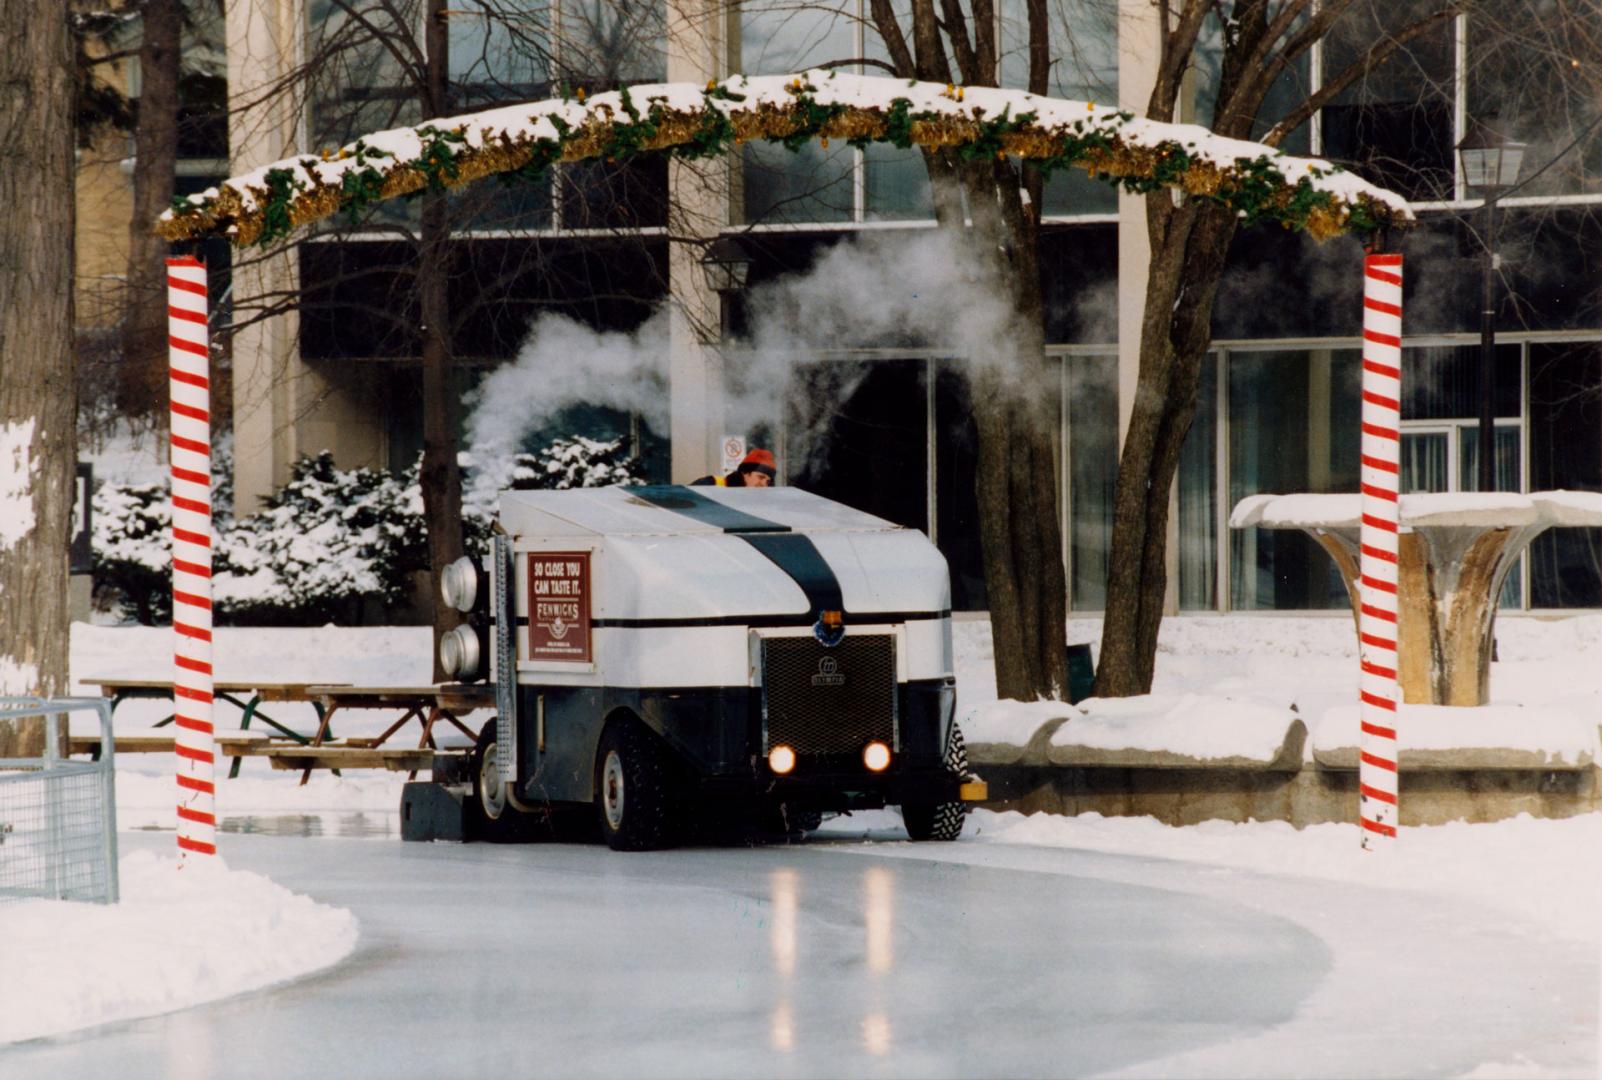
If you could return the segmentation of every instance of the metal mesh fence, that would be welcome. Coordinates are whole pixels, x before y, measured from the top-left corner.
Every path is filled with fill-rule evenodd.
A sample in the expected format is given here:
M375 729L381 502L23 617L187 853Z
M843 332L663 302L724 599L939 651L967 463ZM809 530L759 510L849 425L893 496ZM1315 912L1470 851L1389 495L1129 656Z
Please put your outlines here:
M72 700L49 701L0 699L0 721L43 716L46 723L46 747L42 757L0 759L0 902L25 898L42 898L115 902L118 896L113 757L109 702ZM69 712L91 710L100 713L103 754L99 761L85 762L62 758L58 753L58 736Z

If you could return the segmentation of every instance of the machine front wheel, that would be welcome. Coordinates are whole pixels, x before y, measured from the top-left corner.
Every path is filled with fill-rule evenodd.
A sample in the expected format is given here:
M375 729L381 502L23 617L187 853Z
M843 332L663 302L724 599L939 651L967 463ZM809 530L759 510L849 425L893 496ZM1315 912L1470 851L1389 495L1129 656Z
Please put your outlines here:
M905 828L913 841L955 841L960 835L969 809L968 804L960 801L939 803L914 801L903 804L901 808ZM959 727L953 723L948 736L945 758L946 769L958 778L968 775L969 767L964 740Z
M665 747L640 723L625 717L609 724L601 738L595 766L595 803L603 837L613 850L651 850L670 846L677 840L680 812L674 767Z

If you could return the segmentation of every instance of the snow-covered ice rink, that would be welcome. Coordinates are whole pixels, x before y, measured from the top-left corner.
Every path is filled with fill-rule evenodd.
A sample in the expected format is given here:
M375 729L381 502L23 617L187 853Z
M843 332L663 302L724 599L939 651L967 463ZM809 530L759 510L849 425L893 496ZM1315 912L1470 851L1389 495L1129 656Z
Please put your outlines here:
M598 846L402 845L395 820L400 778L376 774L318 777L304 788L262 767L220 787L224 868L175 883L169 760L153 755L120 761L124 904L117 909L29 901L0 906L0 1077L151 1077L573 1075L1597 1076L1602 816L1404 829L1390 851L1362 854L1354 825L1207 824L1178 830L1150 820L976 813L957 845L906 844L892 811L835 819L807 843L619 855ZM1158 693L1274 705L1342 702L1356 684L1348 619L1171 619L1158 663ZM220 665L253 675L412 681L426 664L427 631L222 631ZM1602 618L1503 621L1492 692L1499 706L1601 713L1602 673L1582 659L1602 637ZM162 659L166 632L77 627L73 675L134 675ZM959 691L979 724L991 710L984 624L958 626ZM174 965L154 957L188 946L191 963ZM1075 624L1073 640L1093 639L1094 624ZM135 707L118 724L149 724Z

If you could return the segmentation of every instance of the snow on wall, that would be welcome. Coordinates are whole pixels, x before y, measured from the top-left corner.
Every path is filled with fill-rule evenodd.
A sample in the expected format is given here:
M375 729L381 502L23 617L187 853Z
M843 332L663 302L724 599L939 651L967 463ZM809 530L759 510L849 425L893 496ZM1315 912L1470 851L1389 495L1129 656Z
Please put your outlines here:
M22 421L0 425L0 551L4 551L22 539L36 524L32 487L34 477L38 474L39 463L32 459L32 445L36 420L31 417Z

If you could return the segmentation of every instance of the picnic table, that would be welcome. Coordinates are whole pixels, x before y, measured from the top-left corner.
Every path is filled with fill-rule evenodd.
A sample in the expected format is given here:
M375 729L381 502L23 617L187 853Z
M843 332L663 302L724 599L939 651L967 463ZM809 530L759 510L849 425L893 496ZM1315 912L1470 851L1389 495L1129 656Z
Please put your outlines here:
M413 774L429 765L438 746L434 737L435 724L443 721L457 728L471 741L477 736L460 718L475 709L494 707L494 687L472 684L370 687L325 683L219 680L214 685L215 698L233 705L242 712L239 730L217 729L213 734L219 754L232 758L229 777L237 777L243 756L264 756L275 769L302 771L300 783L305 784L313 768L324 767L339 775L341 768L385 768ZM111 698L113 709L128 699L173 699L170 680L90 678L83 683L100 688L102 695ZM399 710L400 715L376 737L336 738L332 724L335 713L351 709ZM263 703L299 703L312 705L319 719L314 733L296 732L260 710ZM125 752L173 752L175 737L153 733L116 735L116 749ZM403 726L414 719L423 726L416 748L385 745ZM98 757L101 749L99 736L72 737L69 751ZM259 721L272 731L251 730L252 721ZM170 715L153 726L161 729L174 721Z

